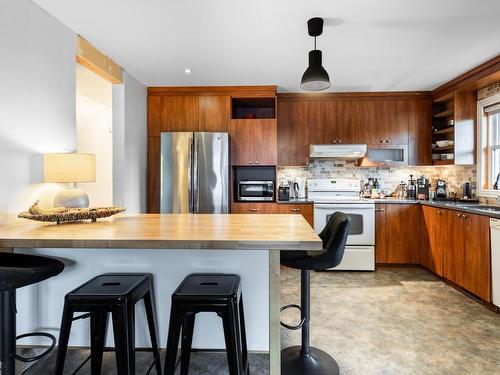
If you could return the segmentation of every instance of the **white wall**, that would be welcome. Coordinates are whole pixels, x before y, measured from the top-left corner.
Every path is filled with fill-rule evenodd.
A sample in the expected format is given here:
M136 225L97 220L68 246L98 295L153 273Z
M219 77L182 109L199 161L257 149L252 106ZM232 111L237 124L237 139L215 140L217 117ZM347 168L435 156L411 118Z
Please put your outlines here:
M126 207L128 213L146 212L147 152L147 91L145 86L131 75L124 71L124 83L120 85L113 85L113 152L114 156L113 167L113 177L114 185L113 194L114 204Z
M2 51L0 62L0 219L7 212L15 213L26 208L36 199L42 198L42 203L52 204L53 195L60 188L56 185L43 184L42 154L48 152L72 152L76 149L75 105L75 70L76 34L29 0L0 0L0 44Z
M96 154L96 181L89 183L81 183L77 185L87 193L92 207L109 206L113 204L113 153L112 114L112 84L77 63L76 70L76 114L77 136L77 152Z

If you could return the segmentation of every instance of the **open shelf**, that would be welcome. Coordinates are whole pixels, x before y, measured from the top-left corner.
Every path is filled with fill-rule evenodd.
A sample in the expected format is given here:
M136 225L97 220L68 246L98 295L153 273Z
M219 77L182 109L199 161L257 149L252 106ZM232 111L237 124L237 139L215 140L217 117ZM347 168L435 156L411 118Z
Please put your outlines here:
M232 119L272 119L276 118L276 100L273 96L272 98L232 98Z
M448 145L450 146L438 147L437 147L432 150L434 152L432 153L437 152L445 151L454 150L454 145Z
M438 130L434 132L433 131L433 135L437 135L452 134L454 133L454 126L452 125Z
M441 118L452 117L454 114L454 110L452 109L448 109L434 115L435 118Z
M432 164L435 165L453 165L454 163L454 159L450 159L448 160L433 160Z

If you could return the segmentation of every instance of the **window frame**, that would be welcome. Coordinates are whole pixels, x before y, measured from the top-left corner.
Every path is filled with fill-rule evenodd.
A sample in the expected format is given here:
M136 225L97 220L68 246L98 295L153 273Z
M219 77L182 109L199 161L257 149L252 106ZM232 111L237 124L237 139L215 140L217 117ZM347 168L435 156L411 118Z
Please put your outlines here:
M488 117L484 115L484 108L496 103L500 103L500 93L488 97L477 101L477 142L476 146L477 152L477 195L484 197L500 197L500 190L489 189L485 189L484 186L485 179L491 172L492 167L490 161L486 160L489 156L489 152L485 154L484 149L490 149L491 146L489 145L487 124L485 124L485 119Z

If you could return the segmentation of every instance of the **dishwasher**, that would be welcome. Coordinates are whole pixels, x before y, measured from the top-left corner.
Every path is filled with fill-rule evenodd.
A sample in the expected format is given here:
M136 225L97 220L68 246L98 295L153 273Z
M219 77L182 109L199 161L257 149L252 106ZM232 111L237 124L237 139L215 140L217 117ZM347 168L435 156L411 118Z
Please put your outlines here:
M490 221L491 252L492 281L492 290L493 304L500 307L500 219L495 219L491 218Z

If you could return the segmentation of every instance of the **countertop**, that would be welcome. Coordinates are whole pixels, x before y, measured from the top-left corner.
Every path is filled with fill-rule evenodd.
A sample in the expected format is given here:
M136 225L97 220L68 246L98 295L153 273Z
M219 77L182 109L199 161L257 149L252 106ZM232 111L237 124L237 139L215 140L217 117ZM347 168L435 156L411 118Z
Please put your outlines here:
M34 222L19 218L14 222L0 226L0 248L108 248L131 249L220 249L243 250L322 250L322 241L301 215L263 215L242 214L238 215L182 214L140 214L136 215L120 215L94 222L59 224Z

